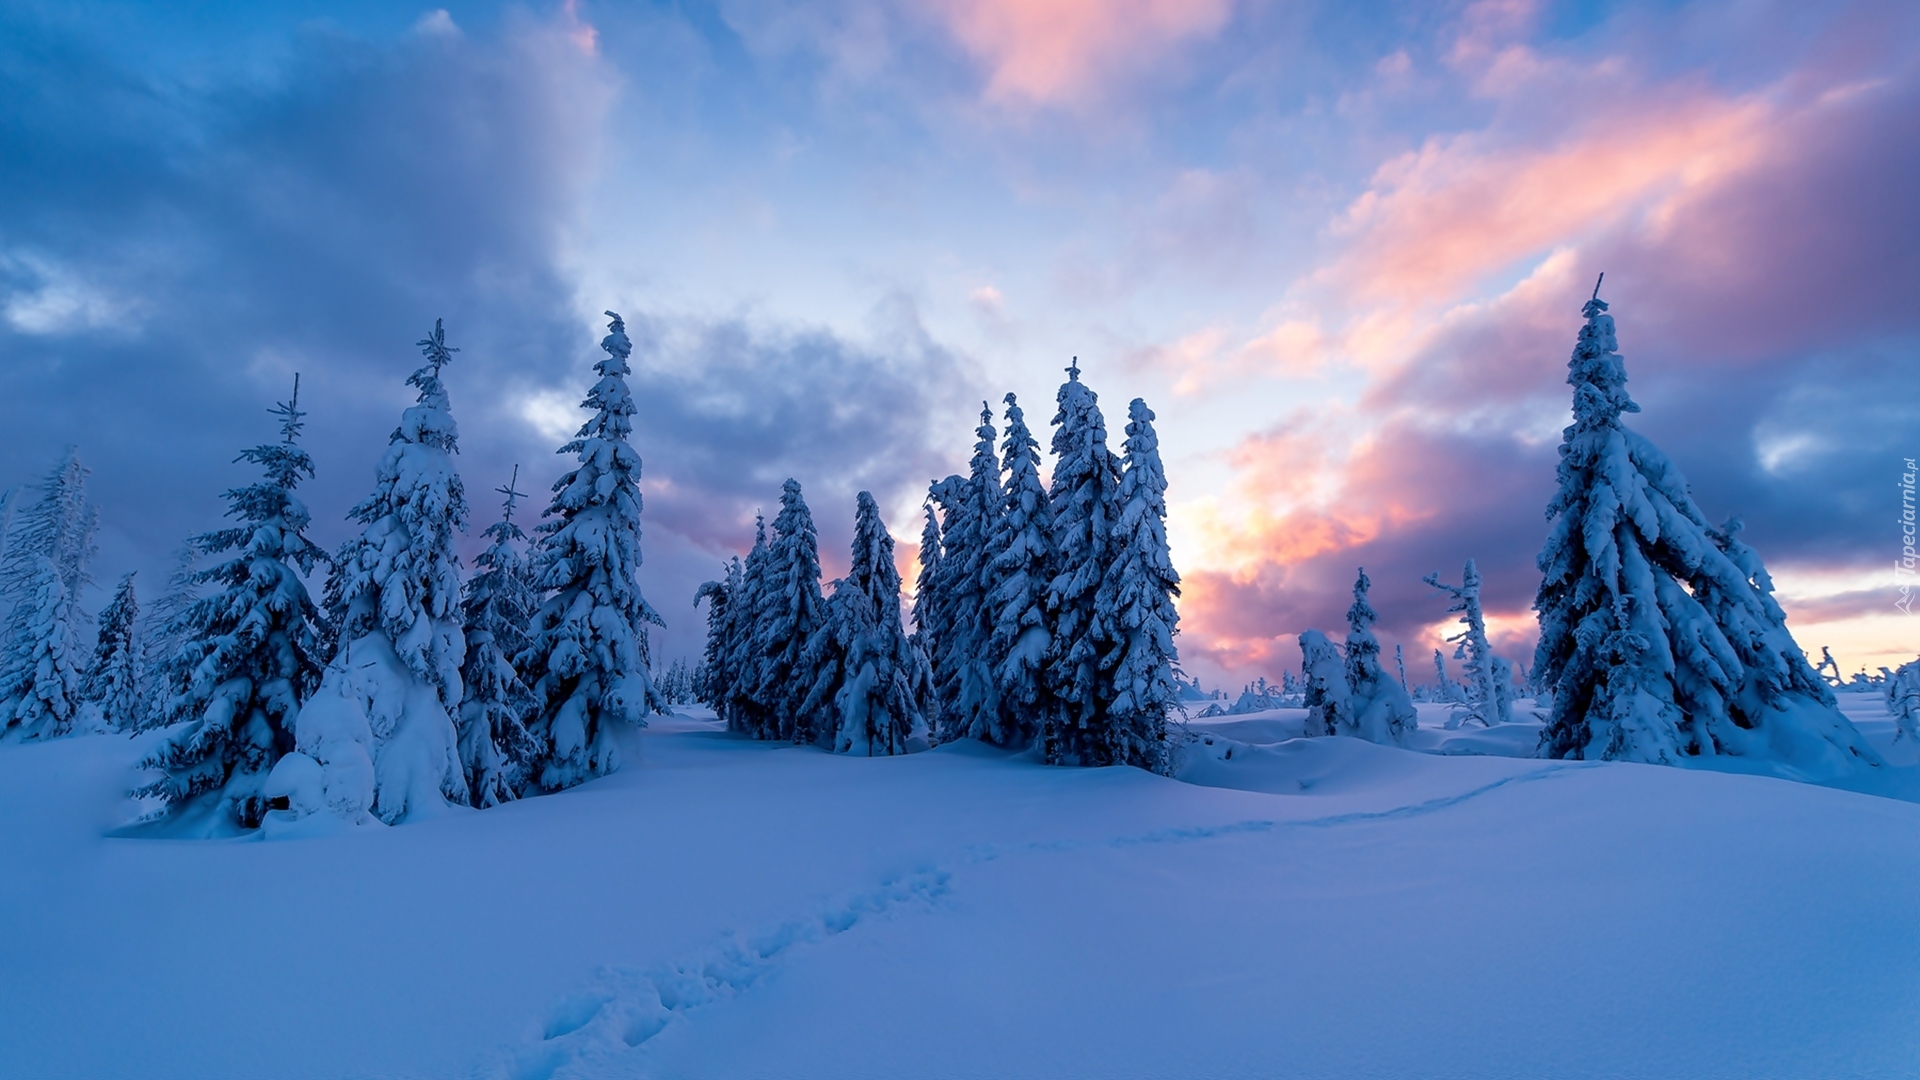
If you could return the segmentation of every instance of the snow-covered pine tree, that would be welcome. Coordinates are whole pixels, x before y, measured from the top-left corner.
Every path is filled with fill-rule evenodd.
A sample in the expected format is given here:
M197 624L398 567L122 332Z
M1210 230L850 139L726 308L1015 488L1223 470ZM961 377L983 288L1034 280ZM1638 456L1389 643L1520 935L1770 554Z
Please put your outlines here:
M211 834L258 827L266 810L265 782L276 763L293 747L302 703L321 681L315 627L320 614L301 579L323 555L303 534L310 515L293 493L301 478L313 476L312 460L296 443L304 413L297 409L298 377L292 398L271 411L280 418L282 441L248 448L237 457L262 467L262 481L225 492L235 526L200 535L192 541L194 550L208 556L233 555L195 573L195 582L218 590L194 602L182 618L182 663L192 674L168 713L181 722L141 765L162 774L134 795L162 800L161 814L181 827Z
M729 729L764 740L777 737L772 708L762 699L763 673L766 664L761 629L771 614L774 595L772 553L763 516L756 514L755 540L744 563L740 587L729 595L732 633L728 649L727 720Z
M470 799L454 716L465 694L460 675L466 651L460 601L459 561L453 549L453 531L466 529L467 511L463 485L453 464L458 435L440 373L456 350L446 346L443 323L438 319L429 336L418 343L425 361L406 381L418 389L416 404L406 409L377 468L374 492L348 514L364 531L340 550L336 570L341 606L337 650L296 728L297 749L330 774L336 765L358 776L361 752L371 756L375 773L366 804L353 799L338 809L352 821L368 810L388 825ZM347 781L328 777L330 791Z
M901 579L894 563L894 544L871 493L859 492L850 571L835 591L836 608L849 614L841 624L843 646L841 683L833 700L838 721L834 742L835 752L871 755L901 754L924 721L914 694L915 657L907 638L900 610Z
M1802 776L1837 775L1880 759L1841 712L1787 631L1758 557L1725 530L1711 530L1676 466L1659 448L1622 424L1621 415L1639 410L1628 394L1613 321L1595 288L1569 367L1574 422L1564 430L1558 469L1559 489L1546 510L1553 527L1538 560L1544 576L1534 604L1541 630L1534 666L1554 697L1542 748L1552 757L1628 760L1677 764L1723 754L1769 763Z
M138 726L142 702L142 647L139 638L141 625L133 572L123 576L108 605L100 614L95 652L85 674L82 694L86 723L111 731L130 731Z
M73 732L81 703L82 673L74 623L78 614L54 559L42 558L39 582L30 600L20 605L26 609L20 645L24 646L27 671L13 686L13 695L4 704L4 725L0 733L25 740L60 737Z
M76 447L70 446L38 487L39 498L20 512L0 563L0 599L9 605L0 644L0 732L14 731L21 723L18 710L62 707L78 700L79 684L61 673L79 667L84 656L80 642L86 619L78 605L81 590L92 582L86 568L95 551L93 540L99 516L84 492L89 472L81 462ZM46 593L45 564L50 561L65 597L55 598ZM44 734L67 733L73 720L70 715L48 727L36 719L34 727ZM43 673L59 683L38 687L43 663L55 655L67 658ZM45 636L57 630L68 635L64 641L54 643Z
M942 638L942 658L934 665L940 682L936 692L945 705L939 720L941 741L965 737L988 738L994 734L998 713L998 696L989 655L994 615L987 599L1001 576L993 565L996 528L1003 498L991 411L984 401L968 476L952 492L956 507L942 533L941 589L946 617Z
M1094 393L1080 381L1077 357L1058 393L1052 447L1056 457L1049 496L1054 560L1048 605L1055 621L1047 670L1047 694L1054 706L1042 730L1044 760L1052 764L1113 765L1107 710L1112 688L1101 667L1115 640L1112 613L1099 608L1098 589L1113 555L1113 528L1118 509L1119 467L1107 445L1105 424Z
M1349 625L1345 651L1351 730L1339 732L1382 744L1400 744L1417 728L1417 714L1404 688L1404 668L1399 683L1388 677L1380 665L1380 646L1372 630L1377 618L1368 598L1370 580L1361 567L1352 592L1354 599L1348 613ZM1396 662L1400 654L1396 646Z
M475 560L475 572L463 587L462 626L466 649L460 676L464 694L457 717L458 747L470 804L481 809L515 799L523 788L526 766L536 751L524 724L534 701L511 661L527 647L526 629L539 605L519 549L528 537L512 520L518 498L516 465L508 485L495 489L502 497L502 518L482 531L490 544Z
M695 607L703 600L708 603L707 630L702 663L694 681L693 691L698 699L710 705L718 718L732 730L734 726L730 705L734 680L731 664L735 635L740 631L733 604L743 590L743 569L739 557L734 557L728 562L723 580L704 582L696 592Z
M183 718L170 711L179 703L186 702L193 669L193 651L185 648L188 634L193 630L190 612L200 597L197 570L199 555L195 542L189 540L175 553L175 565L168 578L165 592L149 607L142 629L143 698L137 727L141 730L164 726Z
M964 658L964 645L955 624L963 624L956 595L965 584L964 566L974 561L974 550L979 538L969 522L965 480L956 474L930 483L927 503L938 511L939 557L934 567L923 569L919 598L924 610L921 622L935 631L929 638L930 703L926 711L934 743L963 735L957 689L961 686L959 667Z
M842 579L836 579L826 588L823 608L824 616L809 638L802 654L797 676L805 681L808 690L794 714L809 718L814 741L830 750L834 749L840 723L837 700L848 679L847 658L856 638L866 630L868 621L861 596Z
M1051 511L1040 470L1039 444L1028 428L1014 393L1005 396L1007 426L1001 454L1007 477L1003 489L1003 504L992 545L997 585L986 599L993 621L987 652L992 664L1000 704L995 728L987 734L988 741L1005 746L1027 746L1038 736L1043 718L1056 710L1047 693L1044 668L1051 644L1051 619L1046 604L1052 564Z
M1168 715L1178 707L1178 687L1173 678L1179 655L1173 639L1178 630L1178 615L1172 599L1179 595L1179 575L1172 565L1166 533L1166 479L1152 422L1156 415L1137 397L1130 402L1123 471L1118 492L1119 512L1113 528L1113 559L1106 569L1097 600L1115 637L1110 654L1101 663L1113 685L1108 706L1108 761L1135 765L1164 775L1171 766L1167 738Z
M1337 646L1321 631L1311 628L1299 636L1304 682L1304 706L1307 710L1305 732L1309 737L1351 733L1353 729L1352 710L1345 662Z
M1487 726L1511 722L1511 690L1501 688L1502 672L1488 642L1480 599L1481 580L1474 559L1467 559L1461 586L1451 586L1440 581L1436 572L1423 578L1423 582L1453 597L1447 613L1459 613L1462 631L1444 640L1456 645L1455 658L1464 661L1461 708L1449 720L1446 726L1451 729L1468 720ZM1505 677L1510 684L1512 669L1506 668Z
M763 661L756 695L772 716L769 736L802 744L831 737L831 729L818 726L826 718L803 709L814 684L806 659L806 649L827 618L826 603L822 592L817 533L798 481L790 478L783 483L780 512L775 519L769 551L766 601L755 631Z
M924 716L929 718L929 742L938 739L933 721L939 711L932 668L932 658L938 649L940 628L945 624L938 594L938 582L942 557L942 539L935 497L930 493L923 505L924 521L918 556L919 566L911 615L913 630L910 639L917 654L916 696Z
M595 414L559 452L578 455L579 466L556 482L536 558L536 586L551 592L533 621L529 645L518 664L538 703L530 729L540 750L533 780L548 791L569 787L619 767L613 724L644 726L648 713L666 709L651 681L647 624L665 624L643 597L636 578L641 562L641 459L628 442L635 408L626 381L632 347L620 316L609 311L609 332L601 344L608 356L594 365L599 379L582 405Z

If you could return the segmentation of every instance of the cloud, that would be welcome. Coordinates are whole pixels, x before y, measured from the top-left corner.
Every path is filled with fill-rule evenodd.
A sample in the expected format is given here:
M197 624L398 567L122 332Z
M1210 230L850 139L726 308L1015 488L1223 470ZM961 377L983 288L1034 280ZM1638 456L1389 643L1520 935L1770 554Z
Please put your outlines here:
M1352 239L1343 257L1319 276L1359 301L1444 302L1517 263L1639 217L1658 221L1687 191L1748 167L1765 151L1773 115L1764 101L1684 91L1663 93L1657 109L1651 101L1609 107L1551 146L1501 145L1481 132L1439 137L1384 164L1332 227L1336 235Z
M1232 455L1238 487L1225 499L1187 511L1207 555L1187 575L1184 647L1231 672L1249 673L1289 661L1292 634L1341 624L1355 565L1366 565L1389 638L1431 641L1438 607L1417 576L1476 557L1488 582L1489 608L1508 625L1510 651L1524 660L1556 445L1567 414L1564 366L1594 274L1605 268L1634 394L1646 410L1629 421L1674 457L1708 516L1744 515L1748 539L1776 566L1872 568L1892 558L1879 524L1911 425L1912 395L1901 390L1920 323L1904 284L1920 279L1920 256L1904 238L1920 234L1920 212L1893 179L1920 168L1920 79L1910 73L1838 96L1809 87L1798 100L1678 94L1673 108L1650 116L1627 100L1544 150L1506 148L1490 133L1437 140L1376 176L1375 198L1355 204L1340 222L1352 244L1317 281L1342 284L1357 319L1409 325L1346 410L1298 417L1244 440ZM1857 584L1835 592L1784 595L1793 622L1836 632L1833 620L1867 610ZM1496 272L1515 259L1532 266L1514 285L1498 285Z
M1232 0L937 0L934 9L951 34L986 70L985 98L1003 106L1068 106L1088 103L1118 79L1153 67L1187 42L1208 39L1222 30L1232 12Z
M954 400L966 400L970 376L966 363L926 335L911 304L899 296L883 303L895 325L871 345L849 341L823 328L768 327L744 320L651 320L640 335L639 366L635 379L637 437L655 448L648 455L649 519L715 552L745 551L755 509L775 510L783 479L800 479L822 531L828 562L838 564L841 541L850 540L854 495L871 490L885 509L915 503L931 478L947 473L966 429L959 416L940 422ZM917 530L917 520L895 529L904 537Z
M751 317L666 311L644 294L581 297L571 260L584 214L599 193L608 117L626 82L583 43L584 22L565 10L548 19L509 15L497 27L449 35L436 20L384 42L319 29L300 33L272 79L166 87L46 25L15 21L0 32L0 238L0 481L35 477L67 441L80 442L103 513L102 566L152 568L142 580L163 578L167 551L187 535L219 523L221 490L248 477L232 455L270 434L269 403L284 396L298 370L319 476L303 489L318 541L335 544L349 533L344 511L365 495L419 359L415 343L439 316L459 351L447 377L477 529L496 513L492 491L517 463L536 516L564 462L552 452L575 429L605 306L624 310L635 330L638 445L646 464L648 591L672 617L671 648L685 653L694 619L679 612L720 551L748 542L752 507L772 504L786 475L803 480L822 523L827 563L844 562L856 489L904 502L942 464L928 446L937 397L956 398L966 365L928 336L909 300L884 299L867 340Z

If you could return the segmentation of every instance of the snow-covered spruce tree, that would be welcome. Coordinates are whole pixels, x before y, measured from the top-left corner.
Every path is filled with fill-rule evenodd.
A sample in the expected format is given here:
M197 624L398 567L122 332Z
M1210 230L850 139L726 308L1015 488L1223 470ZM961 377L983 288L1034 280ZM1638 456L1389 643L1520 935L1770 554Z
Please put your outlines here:
M1116 458L1107 447L1105 425L1094 393L1080 382L1077 358L1058 394L1052 446L1056 458L1049 498L1052 523L1053 578L1049 585L1048 606L1055 620L1045 683L1054 708L1043 722L1043 757L1050 764L1114 765L1107 712L1112 687L1101 667L1116 640L1111 611L1101 610L1097 598L1105 570L1113 558L1113 528L1118 509L1119 470Z
M26 673L14 683L13 695L4 704L4 733L25 740L60 737L72 733L81 704L82 672L75 623L78 613L54 559L42 557L40 578L31 599L21 605L25 610L21 642L26 660Z
M86 672L82 691L84 723L98 726L101 730L130 731L138 725L142 703L141 681L142 669L139 611L133 572L122 577L107 607L100 614L95 651Z
M763 673L766 663L761 632L765 620L771 616L773 599L772 556L763 516L756 515L755 539L743 566L740 588L730 593L731 635L728 647L726 702L728 729L762 739L774 739L776 729L772 707L762 699Z
M1322 631L1310 629L1299 636L1304 684L1304 706L1307 710L1305 732L1309 737L1351 733L1353 729L1352 710L1345 661L1338 648Z
M986 600L993 621L987 652L991 662L999 701L996 726L986 734L987 740L1005 746L1027 746L1038 736L1043 717L1051 714L1056 706L1047 695L1044 673L1051 642L1051 621L1046 604L1052 564L1051 514L1045 487L1041 479L1039 446L1026 424L1014 394L1005 395L1007 428L1001 451L1006 474L1002 506L991 547L997 584Z
M608 311L609 332L601 344L608 356L594 365L599 379L582 405L595 414L559 452L578 455L579 466L556 482L535 561L535 584L550 593L533 621L529 645L517 664L536 698L537 711L529 727L539 754L531 777L543 790L561 790L619 767L613 724L644 726L648 713L666 709L651 681L646 626L665 624L643 597L635 576L641 564L641 459L628 442L635 408L626 382L632 346L619 315Z
M936 501L931 493L923 505L924 521L918 556L919 566L911 615L913 630L910 638L916 653L916 696L924 716L929 718L929 741L938 739L931 720L937 715L938 708L931 660L938 647L940 629L945 623L940 606L937 586L942 558L942 541Z
M77 448L69 445L61 459L37 487L39 497L20 512L0 563L0 597L8 606L0 648L0 732L14 731L19 726L18 709L52 708L56 702L77 702L79 690L77 678L69 679L61 673L82 663L81 635L87 620L78 605L80 591L92 581L86 570L93 554L98 512L86 498L85 485L89 472L79 460ZM50 563L65 595L57 600L46 593L45 564ZM36 721L35 729L45 734L65 734L71 727L71 715L48 727ZM65 663L42 670L43 664L52 655L66 656ZM68 635L63 642L53 643L45 636L56 629ZM59 685L35 686L42 676L57 679Z
M462 627L466 650L460 678L464 692L457 718L457 745L470 805L483 809L519 797L535 748L524 724L534 701L511 661L526 649L526 630L539 604L519 548L528 538L512 520L518 499L516 466L508 485L495 490L503 496L502 518L483 530L490 544L475 560L475 572L463 586Z
M1595 289L1569 367L1574 422L1564 430L1558 469L1559 489L1546 509L1553 526L1537 562L1544 576L1534 604L1541 628L1534 666L1554 697L1542 748L1551 757L1680 763L1724 754L1774 766L1801 776L1832 776L1880 759L1841 712L1787 631L1757 555L1726 530L1710 529L1680 472L1662 451L1622 423L1622 413L1639 411L1629 395L1612 319Z
M453 549L453 532L466 528L467 512L463 486L452 461L458 435L440 373L457 351L446 346L443 324L438 320L428 337L419 342L425 361L406 381L418 390L416 403L405 411L377 468L374 492L348 513L364 530L341 549L336 566L340 605L337 649L296 730L298 752L321 766L332 810L355 822L369 812L390 825L469 798L454 718L464 695L461 672L466 650L460 602L459 561ZM350 778L362 775L364 754L373 764L372 788L349 793ZM297 759L283 768L311 771Z
M768 557L767 587L756 633L763 662L759 675L757 697L772 716L768 736L803 744L831 738L831 725L819 726L824 717L804 709L813 684L806 655L807 647L828 617L822 592L817 533L798 481L790 478L783 483L780 512L775 519Z
M1497 662L1488 642L1480 599L1481 580L1474 559L1468 559L1463 570L1462 584L1456 587L1440 582L1437 573L1427 575L1422 581L1453 597L1447 613L1459 613L1462 631L1444 640L1456 645L1455 658L1464 661L1460 707L1445 725L1451 729L1469 720L1488 726L1511 722L1511 669ZM1503 677L1510 685L1504 689L1501 684Z
M708 603L707 632L701 666L695 679L694 692L698 699L707 703L714 709L716 717L733 729L730 707L731 690L734 682L731 663L735 635L738 631L733 602L742 592L743 570L739 557L729 560L723 580L705 582L696 590L695 607L704 600Z
M807 692L794 714L809 718L815 741L832 751L839 725L836 701L847 680L847 657L855 639L867 629L868 620L861 597L841 579L835 579L825 590L822 620L815 628L803 649L797 677L805 681Z
M1167 738L1167 716L1178 707L1178 688L1173 675L1179 659L1173 637L1178 631L1178 615L1172 599L1179 595L1179 575L1172 566L1166 533L1166 479L1152 422L1156 415L1137 397L1130 403L1123 471L1118 492L1119 510L1113 533L1114 556L1101 583L1097 604L1109 620L1115 643L1102 665L1112 683L1107 726L1109 746L1105 759L1166 774L1170 767Z
M200 597L197 570L199 554L192 540L176 551L174 567L168 578L166 590L148 609L142 628L143 699L137 727L141 730L164 726L182 718L169 712L178 703L185 702L192 674L194 652L186 647L188 634L192 629L191 610Z
M1353 591L1354 600L1348 612L1349 630L1346 641L1345 659L1352 729L1339 732L1382 744L1401 744L1417 727L1417 715L1404 686L1404 667L1399 682L1387 676L1380 662L1380 646L1372 630L1377 617L1369 602L1370 581L1362 567L1358 572ZM1396 646L1396 663L1400 655Z
M238 457L262 467L262 481L225 492L234 526L194 537L193 549L207 556L231 555L195 573L195 583L215 590L193 603L181 617L182 663L192 674L168 712L180 723L141 765L162 774L134 795L162 800L161 814L183 827L209 834L258 827L266 810L265 784L271 769L293 746L302 703L321 681L315 626L320 614L299 575L311 572L323 553L302 535L310 515L293 493L301 478L313 476L312 459L295 443L301 428L297 376L293 398L272 410L281 420L282 441L248 448Z
M966 737L987 738L994 733L998 713L997 692L989 658L993 613L987 599L999 577L993 565L993 544L1003 496L991 414L984 401L968 476L949 492L955 504L942 533L941 591L945 612L940 655L935 659L936 693L944 705L938 720L941 741Z
M901 579L894 563L894 542L880 516L878 505L869 492L859 492L850 571L835 591L836 614L841 613L842 678L833 702L838 721L833 750L842 753L887 755L905 753L910 739L925 724L914 693L915 658L906 634L900 610Z
M937 510L940 553L933 566L923 568L917 595L917 619L928 628L929 702L926 711L933 742L944 741L959 728L957 690L961 682L954 667L962 649L956 641L957 608L954 595L956 584L963 580L961 565L972 560L971 547L979 538L966 522L965 480L956 474L930 483L927 500L930 509Z

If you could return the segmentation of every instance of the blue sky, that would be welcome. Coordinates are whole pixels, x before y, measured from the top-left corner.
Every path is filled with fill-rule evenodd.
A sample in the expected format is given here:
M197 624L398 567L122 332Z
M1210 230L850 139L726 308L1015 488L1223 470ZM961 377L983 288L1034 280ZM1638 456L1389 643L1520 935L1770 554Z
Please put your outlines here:
M671 621L666 656L696 651L693 587L750 538L752 516L791 474L807 487L832 573L850 535L854 491L874 489L909 555L926 481L965 466L977 404L1013 389L1037 421L1075 354L1113 421L1140 395L1161 415L1189 667L1215 681L1278 673L1302 628L1337 625L1355 565L1368 566L1387 633L1423 656L1445 607L1417 578L1479 558L1505 643L1521 655L1579 305L1604 269L1645 430L1676 458L1709 515L1743 514L1809 650L1830 643L1848 666L1912 655L1920 635L1892 606L1897 468L1920 449L1913 389L1920 216L1901 181L1920 166L1916 15L1900 4L1290 4L1203 0L934 0L918 5L831 0L814 4L252 5L9 4L0 14L0 484L33 479L72 441L92 467L105 528L98 577L138 567L153 584L180 538L214 523L234 452L269 432L266 410L300 370L319 476L306 492L320 540L340 540L401 406L418 338L440 316L463 353L448 378L479 526L490 490L518 461L531 491L553 479L608 307L634 327L647 503L647 594Z

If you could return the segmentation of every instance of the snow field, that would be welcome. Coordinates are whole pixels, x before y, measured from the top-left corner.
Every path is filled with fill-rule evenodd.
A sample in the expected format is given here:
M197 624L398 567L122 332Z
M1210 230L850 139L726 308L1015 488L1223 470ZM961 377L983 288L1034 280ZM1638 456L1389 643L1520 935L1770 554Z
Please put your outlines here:
M850 758L729 737L700 715L662 720L623 748L624 770L561 795L288 843L111 838L130 768L151 739L92 736L0 748L0 922L0 1074L42 1077L1677 1077L1909 1076L1920 1055L1920 923L1907 916L1920 883L1920 805L1766 778L1659 767L1449 754L1507 731L1437 733L1423 708L1424 754L1342 738L1282 741L1301 709L1197 723L1177 781L1126 768L1063 771L970 742L902 758ZM1847 710L1900 774L1916 772L1885 717L1842 694Z

